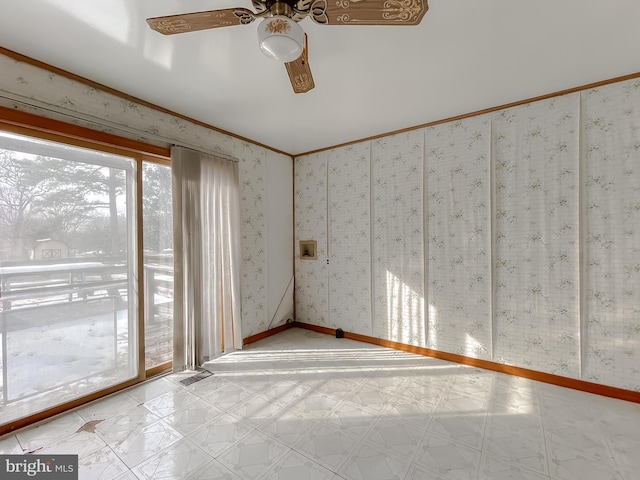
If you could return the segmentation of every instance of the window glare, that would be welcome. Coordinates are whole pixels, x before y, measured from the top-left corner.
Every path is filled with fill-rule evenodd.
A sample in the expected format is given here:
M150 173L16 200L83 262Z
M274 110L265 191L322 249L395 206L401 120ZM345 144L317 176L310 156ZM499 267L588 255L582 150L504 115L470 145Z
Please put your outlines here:
M136 161L132 158L25 136L0 132L0 323L0 341L0 423L5 424L138 377L138 318L136 256Z

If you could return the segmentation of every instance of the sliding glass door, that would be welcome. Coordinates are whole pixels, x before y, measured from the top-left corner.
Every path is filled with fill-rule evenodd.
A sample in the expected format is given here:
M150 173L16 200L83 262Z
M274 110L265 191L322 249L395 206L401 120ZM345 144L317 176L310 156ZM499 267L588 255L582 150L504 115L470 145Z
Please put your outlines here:
M138 300L136 177L137 161L133 158L0 131L0 426L139 377Z
M144 293L145 369L149 371L168 368L172 360L173 346L173 303L174 277L173 240L172 179L170 166L165 164L142 162L142 215L144 263L143 267Z

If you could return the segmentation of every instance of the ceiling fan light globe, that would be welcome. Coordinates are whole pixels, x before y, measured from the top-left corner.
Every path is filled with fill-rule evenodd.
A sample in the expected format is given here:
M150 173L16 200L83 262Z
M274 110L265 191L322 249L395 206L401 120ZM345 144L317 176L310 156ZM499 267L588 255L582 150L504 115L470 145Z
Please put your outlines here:
M258 38L261 51L270 58L285 62L290 62L299 58L302 53L304 45L304 32L300 26L295 21L283 16L276 16L264 19L258 27Z
M264 41L260 44L261 51L269 58L285 62L293 61L301 55L302 49L299 45L290 39L279 37L269 37L268 40Z

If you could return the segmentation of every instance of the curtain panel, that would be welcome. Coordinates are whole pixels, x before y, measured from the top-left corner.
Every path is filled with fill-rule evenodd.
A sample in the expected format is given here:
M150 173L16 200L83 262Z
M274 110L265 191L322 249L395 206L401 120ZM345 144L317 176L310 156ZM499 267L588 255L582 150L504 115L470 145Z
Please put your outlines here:
M207 361L228 352L242 347L240 300L240 270L239 185L238 162L223 157L199 152L182 147L173 147L171 151L174 204L174 260L175 264L174 307L174 346L173 365L174 371L178 371L197 368Z

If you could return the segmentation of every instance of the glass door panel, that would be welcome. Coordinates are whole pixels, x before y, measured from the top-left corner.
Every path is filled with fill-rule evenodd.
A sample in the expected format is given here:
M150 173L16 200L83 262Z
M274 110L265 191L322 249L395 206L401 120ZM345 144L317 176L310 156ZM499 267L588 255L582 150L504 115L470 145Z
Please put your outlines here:
M138 357L136 277L135 159L28 137L0 132L0 356L1 360L0 425L22 418L138 377Z
M172 183L171 170L169 166L155 163L143 162L142 173L142 193L144 262L145 340L145 366L147 370L167 364L172 361L173 335L173 264Z

